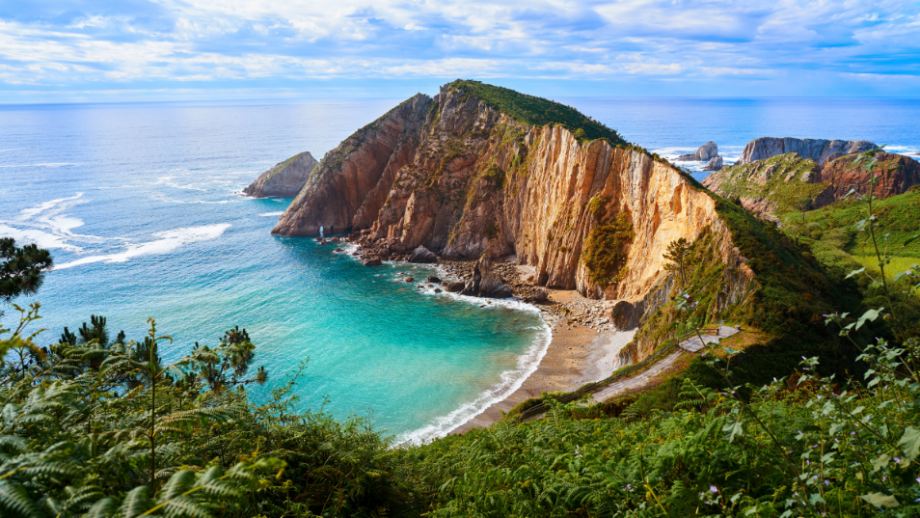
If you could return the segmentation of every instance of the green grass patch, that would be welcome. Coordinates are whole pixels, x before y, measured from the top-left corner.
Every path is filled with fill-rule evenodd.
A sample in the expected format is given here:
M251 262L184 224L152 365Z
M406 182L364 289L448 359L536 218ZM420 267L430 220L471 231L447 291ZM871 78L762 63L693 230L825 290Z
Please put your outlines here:
M775 213L786 213L798 210L808 210L814 206L815 199L830 186L824 183L809 183L819 168L814 161L800 158L796 153L788 153L752 163L733 166L725 171L717 173L726 178L718 188L732 199L740 198L767 199L775 206Z
M538 97L524 94L505 88L494 86L471 80L457 80L449 84L449 88L463 91L467 95L474 96L490 107L507 115L522 123L534 126L560 125L566 127L580 142L605 139L613 145L623 145L627 143L616 131L568 106Z

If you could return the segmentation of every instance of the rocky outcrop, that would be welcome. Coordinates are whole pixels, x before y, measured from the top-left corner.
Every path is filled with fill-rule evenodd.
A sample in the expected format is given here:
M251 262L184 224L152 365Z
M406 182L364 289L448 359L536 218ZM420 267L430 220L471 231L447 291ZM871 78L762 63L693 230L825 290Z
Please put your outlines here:
M710 141L698 148L698 149L695 153L689 154L681 155L676 158L677 161L708 161L718 156L718 147L714 142Z
M906 156L879 152L875 157L878 162L877 172L882 173L874 189L874 196L881 198L886 198L904 193L913 186L920 184L920 162ZM855 163L858 156L853 155L838 158L825 165L819 174L817 180L831 185L833 189L832 193L833 199L840 199L852 190L859 194L867 194L869 190L870 173L866 168Z
M820 167L815 161L790 153L751 163L733 166L714 173L703 180L703 185L721 195L739 201L744 208L762 214L783 213L793 211L811 210L823 207L843 198L851 189L860 194L868 194L870 175L865 168L855 163L857 154L837 158ZM875 187L875 196L885 198L906 192L909 188L920 183L920 163L908 157L879 152L876 156L881 171L891 170L890 174L882 175Z
M328 232L343 231L354 227L362 228L374 223L398 171L412 162L422 134L421 127L427 117L431 99L427 96L418 94L352 135L334 149L328 152L310 176L297 197L273 229L272 234L299 236L309 236L318 234L320 226L325 226Z
M745 164L770 158L774 156L790 153L797 153L801 158L813 160L821 167L828 161L844 155L863 152L877 148L876 144L866 141L851 141L763 137L749 142L745 147L740 158L734 165Z
M287 235L314 235L320 224L352 227L352 240L373 253L383 253L396 243L411 251L422 246L444 259L489 260L512 257L515 263L533 266L534 285L547 288L576 289L588 298L626 301L649 313L662 301L643 302L666 278L664 252L671 242L683 237L691 242L707 231L717 237L712 247L735 272L724 284L725 296L717 298L723 307L735 301L734 294L744 292L753 275L738 259L738 252L712 198L676 168L642 150L608 139L586 140L584 131L561 124L531 125L532 112L526 116L497 109L495 99L487 101L461 83L451 83L432 99L419 95L350 138L325 158L272 232ZM504 284L479 266L479 282L464 285L464 292L500 296ZM520 104L504 103L505 107L545 101L522 95ZM553 104L538 113L561 112L569 108Z
M801 210L809 210L826 206L834 201L833 190L829 185L820 181L819 173L820 169L815 161L802 158L795 154L791 153L773 157L769 159L722 169L706 177L702 182L704 186L727 198L736 200L745 208L753 212L763 214L783 213Z
M314 157L307 151L294 156L278 164L264 172L251 184L243 190L244 194L255 197L280 197L293 198L301 191L317 163Z
M472 277L466 284L460 294L466 295L493 298L506 298L512 296L512 289L504 284L503 280L499 274L493 270L492 260L489 256L485 255L474 265Z
M708 171L718 171L722 169L724 164L723 159L720 155L715 157L711 158L708 164L701 170Z

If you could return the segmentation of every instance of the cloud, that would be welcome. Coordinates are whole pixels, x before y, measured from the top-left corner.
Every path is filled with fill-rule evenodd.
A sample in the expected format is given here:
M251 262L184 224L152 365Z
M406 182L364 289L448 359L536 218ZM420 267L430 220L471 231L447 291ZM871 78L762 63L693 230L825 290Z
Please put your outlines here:
M254 81L281 87L293 81L457 77L672 81L680 78L709 81L788 77L788 71L818 72L845 81L867 75L920 76L920 4L909 5L900 0L735 0L653 0L585 1L537 0L529 2L458 0L409 2L389 0L342 0L334 3L305 0L99 0L34 0L0 4L0 87L8 91L102 88L149 90L152 82L174 85L219 83L247 89Z

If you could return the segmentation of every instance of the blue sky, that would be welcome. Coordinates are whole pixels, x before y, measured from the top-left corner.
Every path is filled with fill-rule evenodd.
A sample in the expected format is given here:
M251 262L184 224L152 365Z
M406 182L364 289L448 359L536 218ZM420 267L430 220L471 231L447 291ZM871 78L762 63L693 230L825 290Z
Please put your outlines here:
M641 0L597 1L533 0L510 2L471 0L416 2L393 0L13 0L0 0L0 103L165 100L384 97L405 97L419 91L434 93L438 85L457 78L472 78L544 95L738 97L813 96L860 97L920 97L920 2L892 0Z

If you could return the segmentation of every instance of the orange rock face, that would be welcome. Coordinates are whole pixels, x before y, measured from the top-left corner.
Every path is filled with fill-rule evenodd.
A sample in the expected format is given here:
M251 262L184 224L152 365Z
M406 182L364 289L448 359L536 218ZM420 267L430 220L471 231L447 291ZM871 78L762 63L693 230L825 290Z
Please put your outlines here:
M881 174L874 190L875 197L884 198L904 193L911 187L920 183L920 163L913 159L905 156L879 152L876 156L880 167L875 171ZM830 184L834 190L834 198L839 200L845 196L853 189L860 194L868 194L870 174L866 168L855 164L856 155L848 155L829 162L819 174L818 181ZM890 173L884 172L892 169Z
M524 124L459 91L445 88L432 99L416 96L327 154L306 186L272 232L287 235L316 235L320 224L363 231L365 240L399 242L409 250L421 245L447 258L505 257L536 268L535 282L551 287L573 289L594 298L640 301L666 278L663 255L668 244L682 237L692 241L708 228L715 233L722 258L744 273L733 281L743 288L726 287L728 293L741 292L753 275L741 264L728 231L716 212L714 201L676 169L640 151L613 146L603 140L581 143L563 126L536 127ZM626 215L635 235L625 249L626 259L619 282L605 287L593 283L584 259L585 241L598 222L589 207L593 198L606 199L605 213Z

